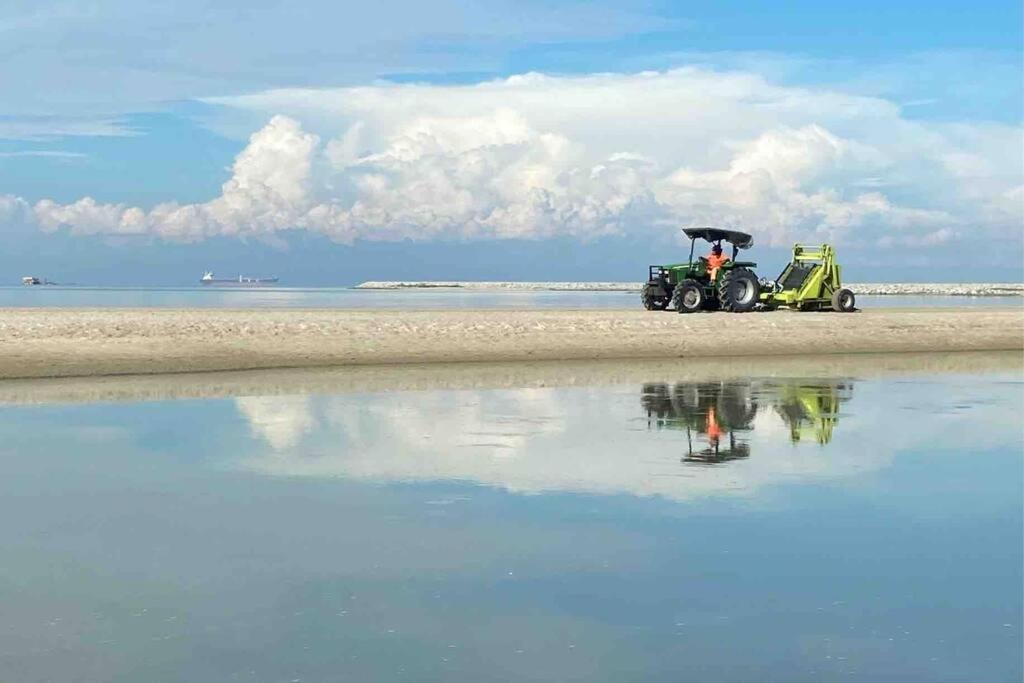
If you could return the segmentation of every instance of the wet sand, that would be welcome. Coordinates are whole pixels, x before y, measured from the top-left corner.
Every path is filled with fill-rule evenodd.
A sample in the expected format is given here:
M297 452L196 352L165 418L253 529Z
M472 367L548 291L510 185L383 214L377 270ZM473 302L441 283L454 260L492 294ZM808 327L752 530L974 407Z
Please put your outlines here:
M754 377L792 379L830 377L860 378L897 375L975 374L993 372L1024 372L1024 354L1017 352L910 353L827 355L804 357L754 357L653 360L532 361L528 362L382 365L192 373L90 377L15 379L0 381L0 405L16 405L223 398L253 396L366 393L402 391L532 388L633 384L651 381L719 381Z
M1024 308L960 309L870 309L851 314L779 312L738 315L726 313L681 315L671 312L621 311L406 311L298 310L0 309L0 378L76 377L287 368L480 362L567 361L614 359L733 359L757 356L786 356L1024 350Z

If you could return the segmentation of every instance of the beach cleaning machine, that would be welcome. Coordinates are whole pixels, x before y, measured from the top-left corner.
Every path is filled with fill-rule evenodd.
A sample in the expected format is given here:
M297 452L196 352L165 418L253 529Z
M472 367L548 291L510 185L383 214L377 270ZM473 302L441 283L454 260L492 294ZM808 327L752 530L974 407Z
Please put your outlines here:
M688 262L669 265L653 265L649 267L649 278L641 293L642 303L647 310L675 310L681 314L704 310L722 310L734 312L746 312L756 310L773 310L783 307L804 311L829 310L848 312L855 310L855 298L853 292L841 286L841 268L835 261L835 250L829 245L794 245L791 261L774 281L756 277L755 270L757 263L737 260L738 252L751 247L754 241L749 234L737 231L711 228L690 228L683 231L692 242ZM715 268L705 256L694 259L695 243L698 238L720 247L723 241L731 246L731 256Z

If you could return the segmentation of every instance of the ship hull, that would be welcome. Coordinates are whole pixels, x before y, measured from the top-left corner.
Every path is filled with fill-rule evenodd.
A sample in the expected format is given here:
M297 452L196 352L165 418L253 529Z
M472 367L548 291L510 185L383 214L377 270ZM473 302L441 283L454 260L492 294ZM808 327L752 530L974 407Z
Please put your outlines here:
M267 286L277 284L278 279L272 279L250 280L201 280L200 282L203 286L224 287L254 287Z

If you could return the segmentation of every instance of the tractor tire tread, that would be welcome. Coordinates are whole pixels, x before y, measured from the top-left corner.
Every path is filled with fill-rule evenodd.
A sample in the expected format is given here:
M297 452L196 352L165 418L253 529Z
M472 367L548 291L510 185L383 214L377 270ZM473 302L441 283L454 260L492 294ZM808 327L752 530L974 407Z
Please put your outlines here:
M696 312L702 309L704 304L704 294L703 289L699 283L691 279L680 281L674 288L670 304L670 308L681 314ZM694 288L699 292L700 296L696 307L688 309L683 305L683 299L685 291L690 288Z
M855 310L856 306L854 293L850 290L845 288L841 288L832 293L831 304L833 310L837 312L851 312Z
M669 301L666 299L653 297L646 291L644 291L641 296L641 301L644 308L649 311L664 311L668 306Z
M754 310L758 302L759 296L759 283L755 274L749 269L740 267L724 272L720 279L718 290L718 298L721 310L731 312L748 312ZM740 304L735 301L730 285L738 278L744 278L749 280L754 288L754 295L751 301L745 304Z

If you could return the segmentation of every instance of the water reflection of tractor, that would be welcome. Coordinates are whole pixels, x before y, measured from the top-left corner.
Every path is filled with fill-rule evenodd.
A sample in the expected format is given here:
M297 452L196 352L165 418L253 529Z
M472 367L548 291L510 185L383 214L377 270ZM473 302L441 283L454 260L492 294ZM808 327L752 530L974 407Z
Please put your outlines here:
M689 462L720 462L750 457L749 445L736 433L750 431L758 409L749 383L727 382L701 382L670 385L666 383L644 384L642 401L647 413L649 427L683 429L687 432L688 449L682 460Z
M681 460L685 462L717 463L750 457L750 447L744 434L753 430L759 407L771 406L789 427L791 443L814 441L823 445L830 443L838 418L839 405L852 397L852 382L844 380L779 380L749 381L657 383L644 384L641 402L646 412L649 428L686 430L688 450Z
M778 397L774 404L775 410L790 428L790 441L796 443L813 440L822 445L828 444L832 440L833 431L838 421L840 404L851 399L853 387L852 382L840 380L796 380L789 382L773 385Z

